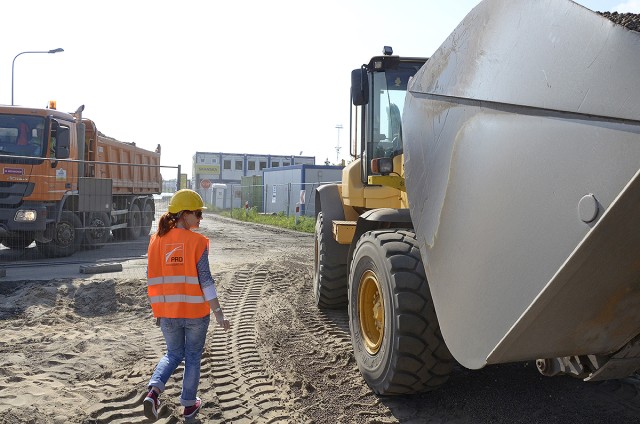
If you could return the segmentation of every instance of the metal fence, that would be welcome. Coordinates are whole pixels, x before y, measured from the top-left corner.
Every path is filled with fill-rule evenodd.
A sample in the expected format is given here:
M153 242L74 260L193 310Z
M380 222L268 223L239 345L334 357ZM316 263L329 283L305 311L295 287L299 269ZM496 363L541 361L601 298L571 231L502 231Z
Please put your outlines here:
M3 169L0 180L0 282L18 279L26 280L79 277L79 273L95 274L123 270L118 274L118 278L143 278L146 272L146 256L150 235L156 231L159 218L167 209L172 192L160 194L163 186L159 175L176 176L176 181L180 181L180 167L142 163L136 158L119 162L95 162L88 164L82 161L4 155L0 153L0 161ZM326 182L255 185L229 184L223 189L204 193L203 198L208 205L223 209L251 207L261 213L308 216L312 217L315 212L315 189Z
M253 185L229 184L224 191L224 199L220 208L220 202L217 207L221 209L242 208L246 206L253 208L260 213L275 214L282 214L286 216L293 216L298 212L300 216L307 216L311 217L315 215L315 189L324 184L331 184L336 182L315 182L313 183L297 183ZM217 206L210 201L211 197L205 195L205 203Z
M136 157L131 159L135 163L93 162L90 167L82 161L0 155L1 166L3 170L0 180L0 282L21 274L26 279L47 279L70 276L57 274L56 269L67 264L75 264L75 275L79 272L81 266L89 267L104 264L112 265L114 270L125 261L140 258L141 268L146 268L146 255L150 234L156 231L158 219L167 209L170 196L159 195L162 185L160 173L179 176L179 166L163 166L140 162Z

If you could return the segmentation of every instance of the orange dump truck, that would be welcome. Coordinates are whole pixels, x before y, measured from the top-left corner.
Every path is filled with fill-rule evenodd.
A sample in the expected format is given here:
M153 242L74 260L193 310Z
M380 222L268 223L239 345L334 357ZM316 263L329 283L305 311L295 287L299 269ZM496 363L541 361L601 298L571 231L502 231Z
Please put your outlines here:
M83 105L74 113L65 113L52 109L41 109L7 106L0 107L0 242L11 249L23 249L35 242L39 250L47 257L69 256L82 247L99 247L110 238L133 239L149 234L155 213L153 195L161 192L160 145L155 152L139 148L133 143L124 143L99 133L93 121L82 118Z

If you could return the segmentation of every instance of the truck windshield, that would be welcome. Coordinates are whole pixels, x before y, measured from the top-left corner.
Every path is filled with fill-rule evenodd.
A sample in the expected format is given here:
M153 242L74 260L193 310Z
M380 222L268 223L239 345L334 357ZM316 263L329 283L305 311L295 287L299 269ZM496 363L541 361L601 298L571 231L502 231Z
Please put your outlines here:
M373 117L371 150L369 152L372 158L389 157L402 153L402 132L401 121L408 81L424 63L403 62L399 64L397 69L388 69L384 72L378 72L373 75L373 92L375 96L372 109Z
M44 137L45 119L42 117L23 115L16 115L0 114L0 151L1 159L11 156L43 157L44 149L43 141Z

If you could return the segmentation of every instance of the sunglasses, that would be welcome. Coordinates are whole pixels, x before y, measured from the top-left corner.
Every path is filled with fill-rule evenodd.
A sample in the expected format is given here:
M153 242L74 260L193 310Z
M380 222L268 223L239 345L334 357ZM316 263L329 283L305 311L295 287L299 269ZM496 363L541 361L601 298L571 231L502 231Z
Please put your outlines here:
M195 211L188 211L186 212L195 214L196 218L201 219L203 215L202 210L197 210Z

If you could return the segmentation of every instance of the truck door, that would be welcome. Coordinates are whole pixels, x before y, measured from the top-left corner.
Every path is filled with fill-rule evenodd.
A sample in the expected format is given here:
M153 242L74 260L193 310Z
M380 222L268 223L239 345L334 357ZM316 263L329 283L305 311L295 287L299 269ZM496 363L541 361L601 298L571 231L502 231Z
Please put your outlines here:
M48 144L49 148L48 156L51 160L51 167L54 171L47 179L48 190L54 199L58 200L68 191L77 190L77 184L75 180L77 164L63 159L74 158L72 152L78 151L75 141L75 131L71 131L71 124L51 118Z

